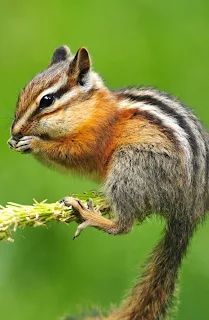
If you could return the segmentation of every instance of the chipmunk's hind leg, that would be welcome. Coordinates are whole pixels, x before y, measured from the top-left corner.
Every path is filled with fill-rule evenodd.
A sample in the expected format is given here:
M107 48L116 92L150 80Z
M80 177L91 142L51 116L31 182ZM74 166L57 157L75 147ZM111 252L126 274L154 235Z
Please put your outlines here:
M116 220L111 220L103 217L100 212L95 211L93 205L92 201L91 199L87 201L87 207L84 206L79 199L76 199L71 197L67 197L60 201L63 203L68 207L69 207L73 208L81 221L81 223L78 227L75 234L74 238L78 237L83 229L87 227L87 226L96 227L96 228L113 235L119 234L123 234L127 233L131 230L133 222L129 220L129 224L128 222L122 224L120 219Z

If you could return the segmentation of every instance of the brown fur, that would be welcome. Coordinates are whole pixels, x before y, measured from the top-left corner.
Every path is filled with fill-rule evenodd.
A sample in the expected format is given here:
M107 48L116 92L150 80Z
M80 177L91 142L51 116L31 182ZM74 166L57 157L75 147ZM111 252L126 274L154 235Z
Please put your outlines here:
M95 176L104 183L104 192L115 216L114 220L107 219L98 214L92 208L86 209L77 199L69 198L65 203L73 206L77 211L82 223L78 228L77 235L87 226L92 226L113 235L126 233L131 230L134 220L142 221L154 211L166 219L166 227L162 238L151 254L140 280L132 290L131 295L124 301L119 309L114 311L107 318L98 316L86 320L165 320L175 292L175 285L178 278L178 271L196 226L204 217L209 202L208 177L209 168L208 139L201 125L192 113L184 108L177 100L155 90L147 89L145 98L140 100L138 93L143 98L143 89L127 89L118 93L110 92L102 83L100 78L90 71L90 59L86 48L81 48L70 62L70 51L65 47L60 47L54 53L50 67L31 81L22 92L18 101L15 119L11 131L13 136L10 143L13 148L22 152L30 150L37 159L48 165L56 164L67 169L74 169ZM68 88L69 94L67 98L56 100L55 104L48 108L39 110L37 98L41 92L57 82ZM154 106L154 112L139 107L134 101Z
M55 84L56 84L58 80L59 82L60 76L56 76L58 77L51 79L51 81L42 81L41 86L35 86L35 88L33 84L30 84L24 88L19 97L18 101L18 105L21 106L17 109L16 116L17 121L24 113L29 107L36 99L42 91ZM31 92L30 93L30 94L27 93Z

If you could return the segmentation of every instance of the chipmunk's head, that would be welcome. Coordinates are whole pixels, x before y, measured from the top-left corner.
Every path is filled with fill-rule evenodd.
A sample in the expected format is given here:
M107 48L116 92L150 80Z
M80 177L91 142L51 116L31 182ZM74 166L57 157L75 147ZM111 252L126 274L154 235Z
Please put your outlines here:
M36 135L42 137L55 139L73 131L88 114L92 110L84 107L84 102L90 101L96 90L103 87L103 83L100 77L91 70L91 63L89 54L86 48L80 48L74 57L67 46L61 46L55 50L48 68L34 77L26 86L22 91L18 100L14 120L11 129L12 139L17 140L26 135Z

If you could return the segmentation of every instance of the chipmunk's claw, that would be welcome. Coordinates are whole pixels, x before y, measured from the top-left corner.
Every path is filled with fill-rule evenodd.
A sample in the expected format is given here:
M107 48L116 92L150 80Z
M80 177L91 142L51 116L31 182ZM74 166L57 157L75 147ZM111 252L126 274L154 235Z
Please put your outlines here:
M74 241L80 234L84 228L88 226L88 221L84 221L81 214L81 211L84 211L88 209L82 204L80 200L72 197L65 197L59 202L62 203L66 206L71 209L74 209L76 214L78 215L79 220L83 221L82 222L82 223L78 225L77 229L73 238Z
M87 221L85 221L78 226L73 238L74 241L78 236L79 236L83 229L85 229L88 225L89 227L89 222Z
M22 153L26 153L30 152L32 148L31 149L31 145L32 139L33 141L35 137L33 136L25 136L20 139L19 140L16 145L15 147L15 151L22 152Z
M79 199L78 199L71 197L68 196L66 197L61 200L60 199L60 203L62 203L67 207L71 209L73 208L74 209L78 212L82 209L84 210L86 209Z
M60 201L62 203L69 208L73 208L78 216L79 220L81 220L81 224L78 225L77 229L73 238L74 241L86 227L92 225L90 220L87 217L86 219L86 215L99 214L100 216L100 212L97 212L94 210L93 203L92 199L88 199L87 204L87 208L85 205L84 206L80 200L72 197L66 197Z
M101 212L100 211L96 211L94 208L92 199L90 197L87 201L87 206L88 210L89 210L93 213L97 215L101 215Z
M8 140L7 144L8 142L10 149L15 149L16 146L18 141L12 137Z

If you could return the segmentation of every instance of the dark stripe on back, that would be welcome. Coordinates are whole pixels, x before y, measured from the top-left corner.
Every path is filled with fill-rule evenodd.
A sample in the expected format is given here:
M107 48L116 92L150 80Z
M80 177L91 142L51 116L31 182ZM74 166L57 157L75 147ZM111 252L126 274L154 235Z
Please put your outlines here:
M175 135L173 130L163 124L162 120L155 115L154 115L148 112L150 111L140 110L140 109L136 111L133 116L135 116L139 115L145 118L151 122L151 123L155 124L160 127L160 131L164 133L171 142L173 143L177 150L180 150L181 148L181 146L178 140Z
M209 135L203 127L200 121L196 118L194 118L194 121L202 137L206 151L205 162L205 194L206 196L209 192L208 188L209 184ZM207 207L206 209L208 209Z
M198 151L199 147L197 143L196 138L187 122L182 115L178 114L174 109L165 103L152 96L147 94L140 96L134 95L130 93L124 93L122 92L123 97L133 101L142 102L156 106L167 115L173 117L177 122L180 127L187 133L189 142L193 153L193 165L194 171L198 170L198 160L197 155L198 157ZM192 118L191 121L193 121Z

